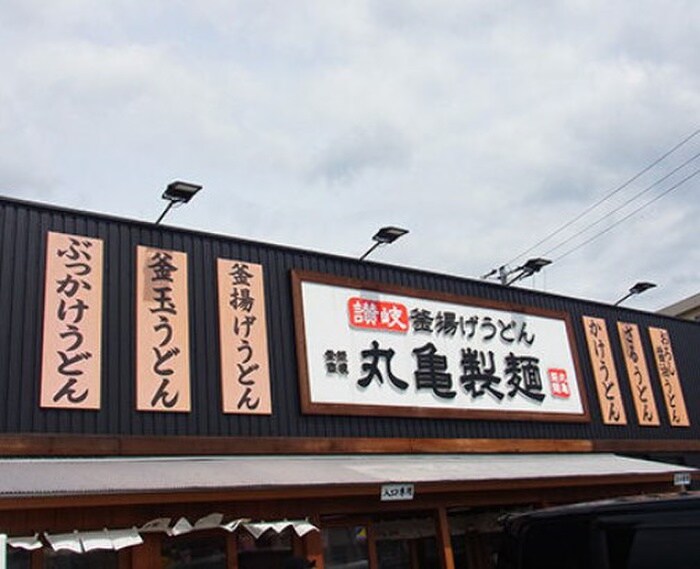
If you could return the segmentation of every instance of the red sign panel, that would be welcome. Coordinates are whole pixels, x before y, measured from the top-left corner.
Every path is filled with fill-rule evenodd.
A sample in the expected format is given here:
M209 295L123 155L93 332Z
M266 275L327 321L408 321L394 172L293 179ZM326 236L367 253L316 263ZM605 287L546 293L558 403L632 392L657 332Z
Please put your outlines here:
M568 399L571 395L571 391L567 375L567 371L565 369L551 368L547 370L550 383L551 396L563 399Z
M347 302L349 321L352 327L364 329L380 330L403 333L407 333L409 328L409 316L407 308L402 304L394 302L386 302L373 300L365 298L351 297Z

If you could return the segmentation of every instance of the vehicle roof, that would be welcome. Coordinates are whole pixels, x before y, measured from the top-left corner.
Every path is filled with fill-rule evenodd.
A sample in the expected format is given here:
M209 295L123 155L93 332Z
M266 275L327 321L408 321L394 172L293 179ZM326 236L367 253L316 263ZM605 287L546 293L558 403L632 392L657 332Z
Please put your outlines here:
M584 518L602 515L618 514L647 513L665 511L673 511L700 510L700 492L686 492L688 493L661 494L626 496L603 500L571 504L536 510L524 513L514 514L505 519L505 526L516 530L524 525L539 521L557 520L559 518Z

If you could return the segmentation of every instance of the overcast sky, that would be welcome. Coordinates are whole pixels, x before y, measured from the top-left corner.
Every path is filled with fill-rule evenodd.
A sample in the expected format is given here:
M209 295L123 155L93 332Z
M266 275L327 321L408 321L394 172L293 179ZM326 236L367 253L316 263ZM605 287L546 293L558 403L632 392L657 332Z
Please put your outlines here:
M167 224L349 256L361 256L378 227L392 224L410 229L410 235L372 254L376 261L475 278L506 262L513 266L541 255L555 261L546 271L520 285L603 302L615 302L635 281L650 280L659 287L627 302L630 307L653 310L700 292L700 175L689 178L700 166L700 135L692 136L700 126L700 3L696 0L575 0L568 1L438 0L196 0L0 0L0 194L147 221L155 221L164 205L159 194L172 179L192 180L206 186L193 202L168 214ZM687 143L570 227L534 249L530 247L610 193L687 138ZM618 221L617 225L585 246L574 248ZM652 204L623 221L632 211L657 198Z

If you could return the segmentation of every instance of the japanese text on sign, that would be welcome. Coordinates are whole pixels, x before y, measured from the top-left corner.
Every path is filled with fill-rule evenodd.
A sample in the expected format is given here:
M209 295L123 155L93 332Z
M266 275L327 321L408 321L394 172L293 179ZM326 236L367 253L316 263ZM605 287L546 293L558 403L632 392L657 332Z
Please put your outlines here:
M406 333L409 327L407 310L405 306L401 304L376 301L371 299L365 299L355 297L348 299L348 311L351 325L360 328L393 331L401 333Z
M301 280L299 285L302 299L307 368L301 374L308 383L309 407L314 412L336 412L341 404L348 413L369 414L368 406L389 407L401 415L400 408L446 409L461 413L487 411L504 414L511 413L566 416L579 421L585 414L566 323L561 319L384 293L362 291L344 286Z
M664 329L650 327L649 331L660 381L671 426L678 427L686 427L690 425L689 419L686 408L680 379L677 369L668 331Z
M189 326L187 284L187 257L186 253L137 246L137 409L143 411L189 412L190 408Z
M414 484L387 484L381 486L380 495L380 501L408 501L413 500L415 492Z
M630 323L618 322L618 329L631 390L639 424L645 426L658 426L660 423L647 366L643 350L638 326Z
M42 377L40 403L43 408L100 409L101 364L102 278L102 264L103 244L102 240L50 232L47 238L47 255L45 292Z
M606 323L603 319L583 316L583 321L591 363L593 370L600 407L602 419L605 424L618 425L627 425L626 415L611 349Z
M222 259L217 259L219 302L221 368L223 411L227 413L254 414L271 414L270 384L264 300L263 271L261 265Z

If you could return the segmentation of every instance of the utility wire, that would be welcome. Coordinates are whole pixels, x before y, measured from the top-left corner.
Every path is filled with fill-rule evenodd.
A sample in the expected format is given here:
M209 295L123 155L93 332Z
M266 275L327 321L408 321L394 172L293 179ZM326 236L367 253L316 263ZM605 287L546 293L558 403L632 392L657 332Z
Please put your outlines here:
M615 227L628 219L637 213L681 186L700 173L700 169L698 169L657 196L634 210L602 231L594 235L585 241L559 256L553 261L559 261L588 244L599 237L610 231Z
M544 252L541 256L546 256L572 241L577 237L599 224L622 209L641 196L645 194L672 176L677 172L682 169L690 163L700 157L700 151L667 174L654 182L615 208L569 237L557 245Z
M511 264L561 232L628 186L657 165L679 149L700 133L700 127L643 169L622 184L616 187L571 220L563 224L536 243L506 263L506 266Z

